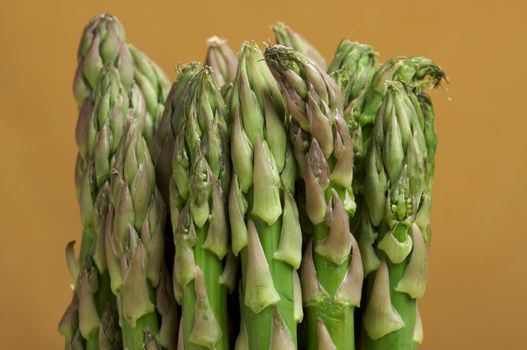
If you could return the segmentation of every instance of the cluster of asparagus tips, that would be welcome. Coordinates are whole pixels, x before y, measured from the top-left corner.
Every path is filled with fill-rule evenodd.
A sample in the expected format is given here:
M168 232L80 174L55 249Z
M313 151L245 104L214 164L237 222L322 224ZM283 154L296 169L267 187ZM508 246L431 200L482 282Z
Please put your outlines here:
M241 318L240 332L236 344L236 349L296 349L296 326L302 319L301 292L296 270L300 266L302 238L294 195L296 172L292 149L284 125L286 118L285 105L278 86L266 64L262 52L254 45L244 42L239 51L239 64L233 86L230 108L232 123L231 150L233 173L229 197L229 211L232 234L232 249L235 255L241 257L242 271L242 281L240 287Z
M342 97L334 81L321 69L306 57L291 49L280 45L266 49L265 58L285 97L287 107L292 117L290 124L290 136L305 188L306 213L313 228L313 236L306 245L301 270L303 301L307 316L308 332L308 348L354 349L354 308L360 305L363 272L359 248L349 228L349 215L354 214L355 206L353 192L351 187L353 171L353 147L350 135L342 115Z
M85 28L78 51L78 65L74 80L74 94L80 111L75 135L78 147L75 181L83 231L79 260L75 258L73 241L66 246L67 265L75 281L73 298L58 327L66 339L65 349L139 350L182 349L292 350L296 348L354 350L356 345L367 350L415 349L424 336L416 301L424 295L427 275L432 182L437 138L431 100L423 89L437 86L447 77L433 61L422 57L394 57L377 68L377 53L369 46L343 39L329 68L320 53L306 39L281 22L273 27L277 43L262 52L256 45L244 42L236 55L222 38L210 37L204 64L192 63L178 68L179 76L170 90L167 77L151 59L126 42L124 29L114 16L103 14L94 18ZM239 327L231 327L239 314Z

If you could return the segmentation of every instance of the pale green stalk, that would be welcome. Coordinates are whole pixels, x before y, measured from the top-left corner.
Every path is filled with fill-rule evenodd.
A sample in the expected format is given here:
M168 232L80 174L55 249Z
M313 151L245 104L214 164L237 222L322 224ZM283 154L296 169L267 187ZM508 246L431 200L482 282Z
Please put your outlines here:
M355 162L357 168L356 179L358 196L357 200L360 220L356 223L359 234L359 245L363 254L365 276L379 267L380 262L373 251L373 245L379 234L378 229L371 222L364 201L364 193L365 173L364 168L365 157L370 147L370 141L374 122L387 90L386 80L401 81L415 93L410 95L416 110L423 115L421 119L425 132L428 152L427 161L431 164L427 168L429 172L427 178L431 181L432 177L435 145L435 129L433 123L433 113L429 97L421 91L430 86L437 87L446 77L442 69L430 60L419 56L409 57L400 56L390 59L379 68L375 74L368 90L365 95L361 108L361 113L357 120L362 132L362 150L361 154ZM426 222L428 214L424 216L424 210L420 218ZM431 203L429 195L424 203ZM424 118L424 112L431 117ZM424 208L430 209L430 205L428 204ZM422 109L416 106L422 104Z
M287 118L284 101L279 88L264 60L262 52L254 45L243 43L239 53L239 66L233 85L230 108L232 119L231 154L233 166L233 179L231 185L229 201L229 211L232 234L232 248L235 255L241 255L242 279L240 291L242 323L236 349L297 349L297 324L302 320L301 295L296 269L300 266L302 237L294 194L296 175L294 156L284 125Z
M79 150L76 167L75 179L80 209L83 232L79 262L75 260L72 242L67 248L68 265L76 282L76 290L78 302L79 330L86 342L86 349L99 349L99 334L106 334L99 331L99 322L108 303L115 303L109 287L109 280L104 251L104 223L109 200L107 192L107 183L110 175L111 159L116 150L129 109L130 102L127 91L121 82L118 70L109 63L102 70L100 80L96 90L92 93L93 97L86 98L80 113L76 131L76 137ZM132 96L138 96L138 91L133 89Z

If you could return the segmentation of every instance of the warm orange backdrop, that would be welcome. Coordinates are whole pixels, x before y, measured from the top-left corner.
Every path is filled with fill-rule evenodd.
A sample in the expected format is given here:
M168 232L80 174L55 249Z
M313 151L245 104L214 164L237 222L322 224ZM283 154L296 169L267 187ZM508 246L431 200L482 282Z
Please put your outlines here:
M94 15L102 11L110 11L121 19L127 31L129 41L154 58L173 78L176 64L204 58L206 37L215 34L227 37L235 48L245 39L253 39L260 43L273 37L268 26L277 20L285 21L312 41L329 60L339 40L345 36L371 44L381 53L381 60L400 54L421 54L435 59L449 74L451 86L434 94L440 140L434 194L433 226L434 231L428 289L421 308L425 326L425 342L421 349L525 349L527 301L527 205L527 116L525 112L527 80L527 7L522 0L481 1L321 1L311 4L306 1L271 0L251 1L83 1L2 1L0 8L0 349L62 349L62 340L57 331L57 324L70 298L70 279L65 265L64 248L66 242L80 237L79 215L73 187L73 172L76 149L73 135L77 114L71 89L78 40L84 24Z

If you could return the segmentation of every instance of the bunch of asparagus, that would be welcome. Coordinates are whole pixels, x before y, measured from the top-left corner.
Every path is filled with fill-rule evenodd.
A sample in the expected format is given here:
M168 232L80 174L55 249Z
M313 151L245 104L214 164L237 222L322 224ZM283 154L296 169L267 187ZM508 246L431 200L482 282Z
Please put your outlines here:
M205 60L178 67L178 77L170 89L166 74L141 51L127 43L124 30L117 18L105 13L90 20L81 37L73 91L80 109L76 132L78 150L75 181L83 231L79 258L75 257L73 241L66 246L67 264L74 280L73 297L59 325L67 349L266 349L414 349L424 340L417 302L424 294L431 232L429 220L436 142L433 106L425 89L438 86L447 77L435 63L423 57L395 57L379 65L376 51L368 45L342 40L330 65L309 42L282 22L273 27L277 43L261 51L257 45L244 41L236 55L222 38L210 37Z

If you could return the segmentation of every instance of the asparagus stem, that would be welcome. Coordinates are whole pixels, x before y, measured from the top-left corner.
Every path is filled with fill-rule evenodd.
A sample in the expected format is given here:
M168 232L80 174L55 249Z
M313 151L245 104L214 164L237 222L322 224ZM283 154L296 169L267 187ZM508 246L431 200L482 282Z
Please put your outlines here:
M118 20L109 14L104 14L94 17L84 30L78 50L78 65L74 80L74 93L80 110L76 133L79 154L77 159L75 179L77 195L81 209L81 217L83 229L79 263L76 268L77 290L80 286L77 278L95 265L98 273L90 282L90 293L83 293L83 299L93 299L97 312L87 316L79 312L78 316L84 325L89 321L91 326L89 330L84 327L86 338L86 347L96 349L114 345L118 328L102 329L96 324L108 313L116 313L115 308L106 306L116 304L115 297L111 294L109 277L106 264L104 231L106 214L109 204L109 196L106 188L110 177L111 161L121 137L127 115L140 119L145 112L145 100L150 113L154 107L150 102L156 100L156 105L162 106L168 81L163 72L147 57L138 50L133 48L133 57L125 41L125 32ZM116 319L117 315L106 315L106 320ZM72 265L73 255L71 251L68 264ZM157 121L146 123L155 128ZM109 327L113 324L109 322L102 327ZM76 339L70 337L70 346ZM84 300L83 304L90 303Z
M206 249L202 248L207 236L208 227L204 226L196 230L197 241L194 247L194 256L196 264L202 271L206 271L205 282L208 297L214 313L218 320L219 324L223 325L222 334L228 334L227 323L227 287L217 284L223 269L222 263L215 254ZM183 294L183 305L184 333L190 335L192 333L195 322L195 309L187 306L196 305L195 282L190 282L185 288ZM198 345L192 342L190 336L184 337L185 345L185 349L193 350L206 349L206 347ZM222 337L216 345L216 349L228 349L228 337Z
M80 268L85 270L90 263L92 255L95 254L97 237L92 220L93 206L101 185L98 180L93 179L92 175L100 175L100 169L94 169L94 145L91 132L99 133L102 129L106 115L98 120L102 125L98 125L92 117L94 101L102 97L97 91L105 92L112 80L116 83L122 84L120 88L128 92L132 89L133 71L130 53L126 47L124 30L116 18L108 14L103 14L93 18L85 28L78 48L78 64L74 80L73 89L80 112L77 130L77 141L79 148L79 154L76 167L76 181L77 195L81 208L81 215L83 227L83 234L80 251ZM108 284L99 280L100 286L94 292L93 297L99 312L104 308L106 303L112 302L111 293L107 293ZM98 330L93 328L91 335L86 340L86 347L92 349L99 349ZM120 137L120 130L113 130L115 139ZM104 273L105 265L98 264L101 273ZM91 124L92 129L88 130L86 123Z
M226 143L227 135L225 107L221 94L213 79L209 68L199 68L183 91L182 108L173 110L172 119L174 142L171 183L170 188L171 215L173 222L178 224L174 228L174 238L176 250L174 265L174 280L182 291L183 335L183 343L186 349L229 349L229 331L227 321L227 289L221 278L224 268L224 260L228 251L229 235L225 210L226 202L225 194L230 178L230 167Z
M380 261L376 272L368 274L367 303L363 316L364 338L365 349L416 349L414 334L416 330L416 300L424 294L427 271L427 256L426 235L422 233L428 225L430 177L432 173L429 167L434 162L427 162L428 157L427 150L432 148L427 142L423 128L425 124L424 115L419 109L420 103L411 103L418 100L413 90L399 82L386 82L386 92L373 128L371 144L366 161L366 174L364 191L369 217L379 235L364 238L364 248L369 250L375 238L375 254ZM419 227L419 223L424 223L424 227Z
M353 147L350 135L342 115L342 102L339 90L331 78L306 57L294 50L279 45L266 49L265 58L286 97L286 103L291 116L291 137L305 190L306 213L311 225L312 239L305 249L301 274L303 297L308 323L308 349L322 348L355 349L354 339L353 308L359 305L363 274L360 253L349 227L349 216L355 212L355 205L351 186L353 166Z
M244 324L240 331L238 345L247 338L247 346L251 349L287 349L296 348L296 326L300 319L295 313L294 270L298 268L301 256L301 235L296 204L292 196L296 176L294 163L284 128L285 108L279 89L263 59L261 51L255 46L245 43L240 47L238 71L233 83L231 102L232 128L232 157L234 176L229 199L230 220L233 231L233 254L241 254L242 272L242 286L241 293Z
M394 264L389 261L387 262L390 282L390 294L392 303L394 307L403 320L405 326L398 330L388 334L380 339L373 340L368 336L367 332L364 332L365 349L380 350L416 349L416 344L413 339L413 334L416 321L416 301L404 293L397 292L395 288L404 274L406 268L407 262L400 264ZM367 284L367 296L371 291L373 281L370 279Z
M119 144L114 160L111 180L108 189L111 193L112 201L106 219L106 259L112 283L112 290L118 297L121 328L123 329L123 346L131 350L138 350L158 345L159 322L156 307L162 316L162 323L171 318L167 316L167 304L158 304L155 298L154 288L166 288L163 263L164 245L164 224L166 213L161 195L155 184L154 170L146 142L141 133L140 124L137 119L129 119L123 136Z

